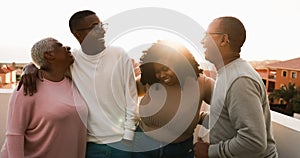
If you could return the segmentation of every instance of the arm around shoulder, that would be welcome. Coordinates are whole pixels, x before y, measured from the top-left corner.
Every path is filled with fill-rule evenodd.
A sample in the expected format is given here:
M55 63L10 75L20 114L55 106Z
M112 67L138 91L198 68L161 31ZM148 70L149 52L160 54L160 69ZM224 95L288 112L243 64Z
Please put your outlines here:
M42 72L37 71L40 70L32 63L28 63L23 69L23 73L21 77L21 79L18 85L17 90L19 90L22 86L23 84L24 94L25 95L27 95L28 92L31 96L32 94L37 92L36 83L37 78L38 78L42 81L43 81Z

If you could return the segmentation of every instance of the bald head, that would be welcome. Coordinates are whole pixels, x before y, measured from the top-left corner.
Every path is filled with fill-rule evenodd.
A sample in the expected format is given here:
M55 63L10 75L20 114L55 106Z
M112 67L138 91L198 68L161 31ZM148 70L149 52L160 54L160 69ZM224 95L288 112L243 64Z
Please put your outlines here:
M231 47L233 51L238 53L241 51L241 47L242 47L246 39L246 31L244 26L240 20L234 17L226 16L224 17L220 17L214 20L219 22L219 30L223 33L228 35L230 43L230 47Z

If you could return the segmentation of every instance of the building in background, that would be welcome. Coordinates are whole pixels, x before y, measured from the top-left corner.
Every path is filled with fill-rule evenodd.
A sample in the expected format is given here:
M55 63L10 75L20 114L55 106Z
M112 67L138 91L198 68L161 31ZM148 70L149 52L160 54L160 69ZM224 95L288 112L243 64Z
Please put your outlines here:
M22 66L20 67L16 66L16 64L14 63L10 64L4 63L1 64L0 62L0 88L12 89L15 88L18 82L18 81L17 77L21 75L22 71Z
M299 58L289 59L291 60L279 61L274 61L270 63L260 64L260 66L253 66L260 75L262 78L266 86L268 93L272 92L276 89L280 89L281 87L289 85L289 83L294 84L295 84L295 88L296 88L300 87L300 56ZM275 105L276 104L280 103L281 104L283 103L282 100L274 100Z

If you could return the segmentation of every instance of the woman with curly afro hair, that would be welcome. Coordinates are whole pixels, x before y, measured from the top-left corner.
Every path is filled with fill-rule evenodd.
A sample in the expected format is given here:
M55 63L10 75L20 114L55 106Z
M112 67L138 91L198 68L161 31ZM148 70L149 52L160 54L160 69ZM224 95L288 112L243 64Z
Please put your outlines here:
M203 75L198 63L188 49L184 46L173 41L158 41L151 46L148 50L144 51L140 59L141 63L140 67L141 73L138 84L138 91L140 96L143 96L140 101L139 110L140 117L139 126L135 138L135 152L134 157L141 158L154 158L158 157L171 158L194 158L193 145L193 136L194 130L200 118L200 108L203 101L209 104L214 83L212 79Z

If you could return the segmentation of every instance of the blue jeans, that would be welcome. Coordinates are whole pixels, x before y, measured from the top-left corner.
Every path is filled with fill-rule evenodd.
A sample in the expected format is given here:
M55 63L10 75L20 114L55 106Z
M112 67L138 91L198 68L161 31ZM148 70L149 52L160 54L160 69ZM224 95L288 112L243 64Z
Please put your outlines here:
M194 158L193 143L193 136L192 136L188 139L182 142L178 143L163 144L162 142L157 141L142 133L140 127L136 130L140 132L135 134L135 141L134 150L133 157L136 158ZM147 150L151 148L148 147L153 147L151 151Z
M87 144L86 153L86 158L132 158L132 153L130 147L125 145L120 142L108 144L97 144L92 142L88 142Z

